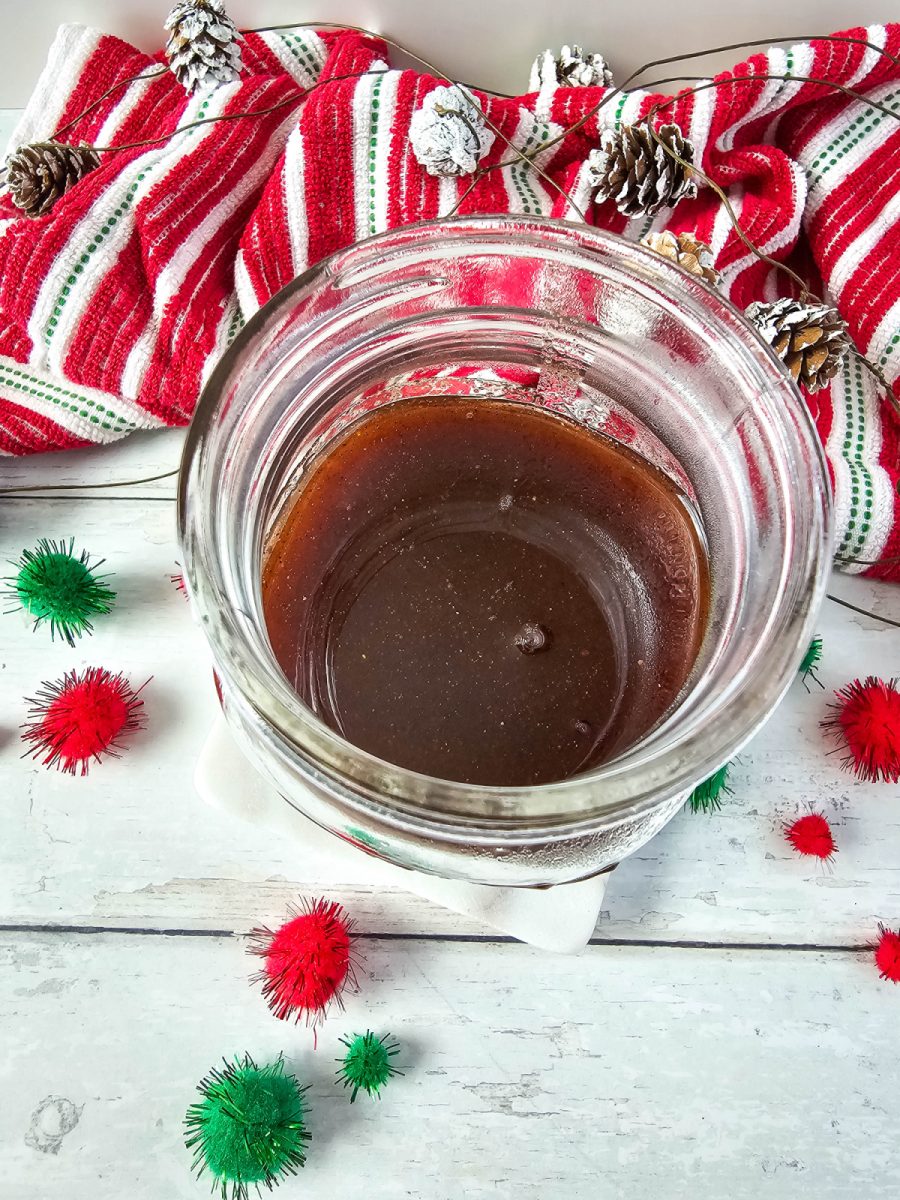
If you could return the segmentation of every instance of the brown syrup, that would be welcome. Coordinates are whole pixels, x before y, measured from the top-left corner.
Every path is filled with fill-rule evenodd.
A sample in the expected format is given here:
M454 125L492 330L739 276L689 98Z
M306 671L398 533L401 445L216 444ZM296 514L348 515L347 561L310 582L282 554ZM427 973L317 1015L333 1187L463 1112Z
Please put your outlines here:
M482 785L526 786L564 779L606 760L641 738L671 707L692 669L705 628L709 590L708 564L690 504L667 477L629 449L566 420L520 404L442 397L400 401L359 419L313 463L266 550L262 591L265 620L274 654L298 694L327 724L357 746L395 764L436 777Z

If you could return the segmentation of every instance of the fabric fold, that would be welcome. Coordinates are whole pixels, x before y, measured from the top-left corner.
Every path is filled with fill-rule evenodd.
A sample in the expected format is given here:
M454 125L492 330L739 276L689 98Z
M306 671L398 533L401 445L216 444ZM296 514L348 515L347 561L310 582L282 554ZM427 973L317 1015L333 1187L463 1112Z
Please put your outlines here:
M120 146L153 138L155 143L109 154L42 219L25 220L5 195L0 201L0 453L17 454L113 441L134 429L188 423L205 380L248 316L307 267L359 238L446 213L528 213L588 221L636 240L652 230L693 231L713 247L725 294L739 307L793 293L797 285L748 250L710 187L650 220L625 220L611 204L593 204L585 165L603 130L639 120L655 108L693 140L697 164L726 193L747 236L768 257L787 263L841 311L860 350L875 362L900 395L900 25L859 27L844 34L857 42L823 38L754 55L703 90L671 96L638 90L616 96L577 129L565 132L604 98L603 88L556 86L546 77L539 91L509 99L474 93L499 132L477 180L429 176L410 147L409 125L430 92L448 82L414 70L391 70L383 41L358 31L297 29L244 36L241 80L189 98L163 62L99 31L63 25L12 143L45 139L96 101L63 135L65 141ZM900 579L900 473L900 422L858 357L851 355L829 387L807 398L828 457L835 491L838 557L847 569ZM511 147L536 156L545 178L517 157ZM155 77L124 84L137 73Z

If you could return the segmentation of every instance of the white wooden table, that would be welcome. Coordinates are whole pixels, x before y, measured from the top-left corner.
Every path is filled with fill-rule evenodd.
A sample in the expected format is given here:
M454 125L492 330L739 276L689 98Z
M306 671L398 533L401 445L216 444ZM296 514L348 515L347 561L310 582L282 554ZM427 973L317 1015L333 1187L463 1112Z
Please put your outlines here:
M216 710L204 646L183 597L175 591L174 480L125 490L0 500L0 558L12 558L42 536L69 537L107 559L119 594L117 609L72 651L10 614L0 625L0 786L4 833L0 855L0 1152L5 1200L169 1200L207 1195L209 1184L191 1180L180 1125L196 1080L222 1056L246 1050L262 1059L281 1051L301 1075L314 1079L310 1165L281 1195L354 1200L477 1197L880 1197L896 1197L900 1106L900 989L879 981L865 947L880 920L900 925L900 799L896 788L858 783L827 756L818 726L828 694L799 683L734 771L734 795L714 818L684 814L614 873L595 939L584 955L561 959L513 944L405 894L368 891L296 872L290 846L204 807L191 789L193 762ZM247 983L246 933L257 923L278 921L288 901L322 891L345 902L361 926L362 990L323 1028L316 1053L308 1031L276 1022ZM69 668L94 664L124 670L135 684L153 675L145 694L148 726L124 755L75 780L19 758L23 697ZM116 448L0 465L2 484L96 482L155 474L178 463L181 432L138 436ZM349 1104L329 1082L339 1034L366 1026L393 1032L403 1044L408 1074L392 1083L380 1105ZM858 674L898 671L899 633L828 604L821 620L826 652L820 676L829 690ZM795 857L781 838L781 822L811 803L834 821L840 849L832 871ZM896 617L900 598L892 588L841 578L832 590Z
M0 617L0 1195L6 1200L184 1200L209 1195L210 1182L191 1179L181 1123L196 1082L219 1058L247 1050L261 1061L282 1051L298 1074L313 1082L309 1165L279 1196L325 1200L454 1200L466 1198L729 1200L896 1197L900 1164L900 988L879 981L867 947L881 921L900 926L900 789L859 783L828 756L818 724L831 689L866 673L900 674L900 633L827 603L822 619L825 692L797 685L733 772L734 795L714 818L685 813L614 873L594 940L580 957L558 958L510 942L403 893L347 886L299 869L291 845L204 807L192 789L193 765L216 710L203 640L168 577L176 568L173 479L135 488L0 500L0 559L12 559L43 536L69 537L108 561L118 595L117 609L72 651L14 614ZM247 933L256 924L278 922L287 904L303 894L329 894L346 903L361 927L362 991L325 1024L315 1051L308 1031L275 1021L248 982ZM124 755L75 780L20 758L24 697L68 669L95 664L123 670L135 684L154 676L146 691L147 726ZM177 466L183 434L171 431L136 437L113 449L22 461L0 460L0 486L97 482L151 475ZM407 1071L375 1106L362 1097L352 1108L330 1081L340 1034L368 1027L397 1035ZM835 825L840 851L830 871L792 854L780 825L810 804L824 811ZM898 617L900 590L840 577L831 590L858 604Z

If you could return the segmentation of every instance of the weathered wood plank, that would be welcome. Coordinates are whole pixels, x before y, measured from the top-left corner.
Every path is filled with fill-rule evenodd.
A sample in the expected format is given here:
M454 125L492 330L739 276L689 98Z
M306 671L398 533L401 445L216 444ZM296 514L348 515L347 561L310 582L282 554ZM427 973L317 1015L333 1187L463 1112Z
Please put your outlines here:
M0 457L0 488L29 487L52 485L77 488L84 484L117 483L147 478L176 470L179 466L185 430L166 429L157 431L136 433L113 445L20 458ZM114 498L175 497L177 477L172 477L134 486L83 493L102 497L106 502ZM40 492L57 504L69 502L69 495Z
M180 1124L197 1080L223 1056L248 1051L262 1061L283 1051L291 1067L308 1083L312 1140L307 1168L278 1195L367 1200L490 1198L582 1200L709 1197L751 1200L885 1198L896 1195L899 1056L896 989L881 982L861 954L592 948L579 958L557 959L524 947L426 942L363 942L362 992L325 1023L315 1052L309 1031L275 1021L246 980L251 967L241 940L108 936L91 937L17 937L0 940L0 1036L2 1040L0 1128L5 1200L90 1200L121 1195L133 1200L182 1200L209 1195L209 1181L192 1182ZM407 1074L392 1082L379 1105L362 1096L352 1108L332 1082L339 1036L369 1028L398 1037Z
M170 504L87 500L64 506L35 501L0 504L0 559L10 559L41 536L70 536L106 559L119 591L119 606L74 650L31 632L20 615L0 616L0 793L3 797L6 835L0 848L0 922L71 922L83 924L247 930L261 918L273 918L298 891L329 889L350 903L367 930L483 932L477 927L407 896L368 888L365 860L354 878L334 879L299 846L284 845L267 833L205 809L192 790L193 763L216 710L204 643L167 574L175 570L174 513ZM777 716L744 754L734 774L734 795L714 818L684 814L614 875L598 934L616 937L848 944L869 938L878 919L896 923L900 914L900 816L896 788L858 783L828 756L818 726L828 695L814 686L808 695L798 681ZM146 691L148 726L119 762L109 761L83 780L64 777L21 758L17 727L24 718L23 698L68 668L92 664L124 670L135 684L154 676ZM827 642L821 676L830 689L857 674L898 672L900 634L827 604L820 626ZM796 858L781 839L780 822L809 805L820 807L835 821L840 851L830 871ZM842 578L833 587L849 597L896 612L896 591Z

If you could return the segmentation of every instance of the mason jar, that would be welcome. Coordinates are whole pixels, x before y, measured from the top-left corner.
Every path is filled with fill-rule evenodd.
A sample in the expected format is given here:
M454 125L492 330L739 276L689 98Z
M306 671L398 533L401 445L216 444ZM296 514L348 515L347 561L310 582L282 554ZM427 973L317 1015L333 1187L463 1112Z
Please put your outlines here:
M400 229L342 250L293 281L252 318L225 355L204 390L187 439L179 487L180 538L190 595L212 655L226 720L239 746L285 800L322 827L400 866L483 884L545 886L585 878L610 866L645 843L676 813L691 790L737 753L772 713L790 683L811 637L830 559L831 495L823 452L804 402L780 364L726 298L648 249L587 226L515 216L448 219ZM708 625L693 669L676 701L651 730L612 759L569 779L532 787L478 786L424 776L381 760L355 747L321 721L296 694L273 655L262 614L261 566L274 530L310 468L354 420L405 397L445 395L533 405L626 444L672 478L693 505L708 555L711 579Z

